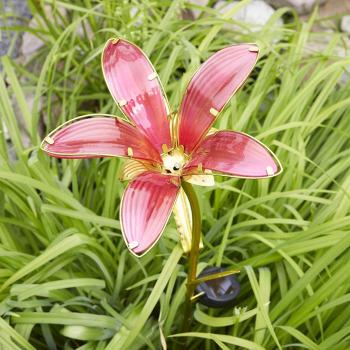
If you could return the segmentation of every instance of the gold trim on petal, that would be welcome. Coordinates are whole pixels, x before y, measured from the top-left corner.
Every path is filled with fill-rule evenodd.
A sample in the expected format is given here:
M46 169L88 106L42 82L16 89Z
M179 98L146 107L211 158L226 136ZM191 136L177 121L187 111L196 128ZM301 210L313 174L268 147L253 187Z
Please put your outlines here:
M196 185L208 187L215 186L215 180L213 175L209 174L205 174L203 175L192 175L184 176L184 180L194 185Z
M137 176L144 172L155 169L154 168L151 164L133 159L127 159L124 163L119 177L120 181L128 181L132 180Z
M257 46L249 48L249 51L252 52L259 52L259 48L260 47Z
M174 206L173 211L174 217L176 224L180 237L180 241L183 249L185 253L189 253L191 249L192 239L192 213L189 201L183 189L181 188ZM201 238L199 248L203 248L203 243Z
M210 107L210 114L215 117L219 114L219 111L212 107L211 109Z
M271 166L267 166L266 168L266 172L268 176L273 176L274 174L274 172Z
M173 209L174 217L177 227L177 229L180 235L180 239L184 252L187 253L191 250L192 232L192 214L189 202L185 193L183 189L181 188Z
M128 244L129 249L133 249L139 246L139 242L137 241L133 241Z
M149 74L147 78L149 79L147 80L151 80L150 81L155 79L159 77L158 76L156 72L152 72L154 73Z
M207 136L214 134L220 130L214 127L211 127L207 133L206 137Z
M162 152L165 154L167 154L169 151L167 144L162 144Z
M178 120L179 122L178 114L175 112L169 115L170 132L172 141L172 148L175 148L179 146L178 137Z
M52 137L48 136L46 136L44 140L45 142L51 145L54 144L54 139Z
M125 100L120 100L119 99L118 104L120 107L127 105L127 101Z
M127 153L129 157L133 157L133 149L130 147L127 148Z

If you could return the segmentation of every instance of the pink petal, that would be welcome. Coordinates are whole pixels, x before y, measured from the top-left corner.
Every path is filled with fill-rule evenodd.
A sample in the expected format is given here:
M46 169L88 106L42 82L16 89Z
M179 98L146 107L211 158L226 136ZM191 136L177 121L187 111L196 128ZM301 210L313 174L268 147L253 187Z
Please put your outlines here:
M254 178L262 178L277 175L282 170L279 162L273 153L269 150L264 145L254 138L242 133L230 131L219 131L217 133L207 136L195 151L192 156L191 160L186 167L185 173L198 173L198 166L204 170L207 169L217 172L237 177Z
M142 255L148 251L157 241L160 237L171 214L180 186L179 178L158 173L152 172L145 172L133 180L126 189L122 200L120 212L123 236L130 250L137 255Z
M112 39L107 42L102 57L102 67L107 85L112 95L122 110L148 137L160 153L162 149L162 144L167 144L170 148L171 142L170 131L168 117L168 109L164 94L157 75L152 65L141 49L131 43L121 39Z
M130 152L132 152L132 157L138 159L162 162L159 154L150 143L148 138L127 122L112 116L87 116L76 120L69 124L64 124L57 130L44 139L43 144L43 150L51 156L58 158L91 158L119 156L124 157L130 156Z
M221 111L230 98L244 82L253 68L256 62L258 54L258 48L254 45L244 44L242 45L230 46L219 51L212 56L204 63L193 77L188 86L181 104L179 115L180 116L179 139L180 143L184 146L187 153L191 153L194 148L205 135L215 120L215 114Z

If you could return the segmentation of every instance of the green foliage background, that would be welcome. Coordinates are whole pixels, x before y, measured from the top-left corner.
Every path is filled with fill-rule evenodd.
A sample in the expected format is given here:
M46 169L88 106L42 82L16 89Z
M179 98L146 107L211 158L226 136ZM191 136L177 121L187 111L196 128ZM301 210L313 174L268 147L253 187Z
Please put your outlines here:
M197 21L181 19L181 10L194 7L182 1L150 1L33 0L29 2L38 24L36 28L18 27L2 29L30 32L44 40L44 46L24 65L4 56L0 92L0 250L0 349L110 349L160 349L167 343L168 349L185 348L178 342L187 340L189 349L321 349L345 350L350 348L350 282L349 278L350 260L350 140L349 85L345 70L350 64L350 58L339 58L339 50L346 50L342 35L311 32L312 25L319 21L316 13L306 22L301 22L297 15L285 9L278 10L268 24L258 32L251 32L246 24L236 23L236 30L224 27L237 9L248 2L244 1L224 16L208 7ZM51 159L37 149L43 135L66 120L91 112L119 113L104 83L100 67L101 51L106 40L116 36L125 37L143 48L157 68L173 109L177 109L186 84L199 64L217 50L232 43L257 42L263 50L257 66L244 88L234 97L219 120L217 127L243 131L255 136L274 150L284 166L284 173L276 178L258 181L217 178L217 188L197 188L203 216L204 249L201 254L201 269L208 265L220 265L240 269L242 291L235 308L211 310L196 304L191 333L178 338L180 331L186 272L174 222L169 224L162 239L151 252L139 260L128 253L121 236L118 215L120 200L125 184L120 182L117 175L122 162L118 159L59 161ZM316 51L312 44L326 37L328 44ZM290 18L283 27L275 24L282 16ZM33 105L28 104L25 96L33 96Z

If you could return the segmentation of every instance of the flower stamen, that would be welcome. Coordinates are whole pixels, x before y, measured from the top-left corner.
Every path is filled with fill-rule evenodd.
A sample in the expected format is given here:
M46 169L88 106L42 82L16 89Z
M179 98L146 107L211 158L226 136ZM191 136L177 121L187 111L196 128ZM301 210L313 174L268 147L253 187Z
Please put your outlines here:
M181 176L181 173L183 168L187 162L188 160L188 156L184 153L183 148L184 147L177 147L173 149L169 150L166 145L161 146L163 151L162 157L163 163L163 172L167 174L173 174Z

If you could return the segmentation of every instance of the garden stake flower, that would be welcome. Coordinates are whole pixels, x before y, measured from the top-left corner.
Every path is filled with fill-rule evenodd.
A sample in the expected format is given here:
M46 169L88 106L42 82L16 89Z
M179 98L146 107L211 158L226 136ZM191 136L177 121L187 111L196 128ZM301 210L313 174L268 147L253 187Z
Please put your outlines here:
M120 219L123 237L130 251L139 257L151 249L160 237L173 210L184 250L189 253L189 267L187 301L185 321L190 319L190 303L196 284L196 273L200 242L201 222L198 201L191 184L214 186L214 175L224 175L243 178L267 178L279 174L282 169L280 163L270 150L257 140L243 133L228 130L212 131L211 127L230 98L244 82L256 63L259 51L257 45L247 44L229 46L212 55L199 69L189 83L181 103L178 113L170 113L167 100L155 69L140 48L123 39L110 39L106 44L102 56L102 70L109 90L115 101L129 121L114 116L101 114L84 116L64 124L44 138L41 148L49 155L58 158L75 158L120 157L127 158L122 173L122 179L130 181L121 200Z

